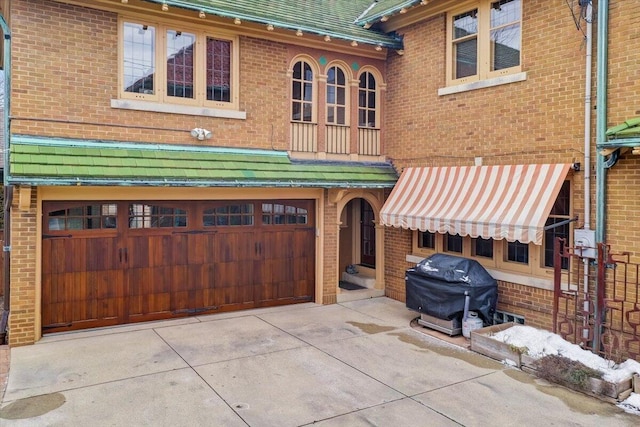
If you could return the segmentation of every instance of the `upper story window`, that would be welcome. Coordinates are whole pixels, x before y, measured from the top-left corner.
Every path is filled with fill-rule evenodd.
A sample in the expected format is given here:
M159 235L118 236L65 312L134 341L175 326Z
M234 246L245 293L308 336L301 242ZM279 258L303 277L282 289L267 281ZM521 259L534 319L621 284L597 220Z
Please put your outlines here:
M497 1L479 0L465 7L452 10L447 14L447 84L452 85L466 83L520 72L521 42L521 18L522 0L501 0Z
M306 60L300 60L294 64L292 79L292 121L303 122L314 122L313 105L314 101L313 97L314 87L314 74L311 66Z
M339 66L333 66L328 69L327 75L326 94L326 102L327 114L326 119L328 124L343 125L347 125L347 85L345 73Z
M237 108L238 100L238 83L237 38L222 34L211 34L207 31L182 28L160 24L122 20L121 28L121 98L216 108Z
M377 110L378 110L377 91L377 84L375 76L370 71L365 71L360 76L359 81L358 104L358 127L365 127L376 128L378 123Z

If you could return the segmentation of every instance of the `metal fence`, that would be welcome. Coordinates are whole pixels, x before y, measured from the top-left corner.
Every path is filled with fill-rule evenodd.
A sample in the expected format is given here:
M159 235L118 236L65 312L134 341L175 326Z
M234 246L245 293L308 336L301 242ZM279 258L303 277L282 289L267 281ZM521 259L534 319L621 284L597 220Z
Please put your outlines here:
M568 341L579 345L607 359L618 362L628 359L640 360L640 265L630 262L630 253L614 253L608 245L600 244L595 248L581 248L567 247L566 240L558 238L555 242L554 253L554 302L553 323L554 331ZM562 264L568 268L562 269Z

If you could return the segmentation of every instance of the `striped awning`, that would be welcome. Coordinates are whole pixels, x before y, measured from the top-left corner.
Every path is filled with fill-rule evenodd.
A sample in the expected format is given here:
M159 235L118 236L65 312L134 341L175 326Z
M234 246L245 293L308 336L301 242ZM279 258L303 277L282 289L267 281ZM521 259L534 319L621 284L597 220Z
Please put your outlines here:
M542 244L545 223L570 168L571 164L540 164L534 165L469 166L461 167L414 167L405 169L381 211L381 220L384 225L416 230L513 241Z

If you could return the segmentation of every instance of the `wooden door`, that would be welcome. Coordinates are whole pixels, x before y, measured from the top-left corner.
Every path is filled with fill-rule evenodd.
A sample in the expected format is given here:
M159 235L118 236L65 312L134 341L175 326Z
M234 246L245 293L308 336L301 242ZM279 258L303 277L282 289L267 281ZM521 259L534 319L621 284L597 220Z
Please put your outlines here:
M44 211L45 222L42 243L42 329L49 332L112 325L123 323L126 318L126 291L120 246L120 240L116 230L117 208L115 204L85 203L49 204Z
M259 245L260 249L256 267L260 273L255 283L256 291L256 304L260 306L282 304L297 301L313 301L315 286L315 223L313 213L313 203L309 201L296 201L290 200L274 203L268 200L262 203L261 229Z
M372 207L366 200L362 199L361 204L361 264L370 267L375 267L376 259L376 248L374 214Z
M45 203L43 209L42 314L44 330L50 332L125 323L313 300L315 288L315 225L313 201L135 202L67 202Z

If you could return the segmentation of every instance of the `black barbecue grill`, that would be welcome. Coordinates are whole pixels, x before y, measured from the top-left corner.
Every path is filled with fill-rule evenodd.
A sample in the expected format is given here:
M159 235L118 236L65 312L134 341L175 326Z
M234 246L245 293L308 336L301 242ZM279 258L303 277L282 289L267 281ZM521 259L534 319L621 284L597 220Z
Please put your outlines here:
M434 254L406 271L405 281L406 291L406 306L410 309L422 313L418 323L424 326L452 335L457 335L461 333L466 294L469 298L469 310L477 312L478 316L483 320L484 325L492 324L497 302L497 282L486 270L481 264L474 260L445 254Z

